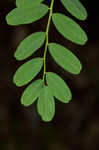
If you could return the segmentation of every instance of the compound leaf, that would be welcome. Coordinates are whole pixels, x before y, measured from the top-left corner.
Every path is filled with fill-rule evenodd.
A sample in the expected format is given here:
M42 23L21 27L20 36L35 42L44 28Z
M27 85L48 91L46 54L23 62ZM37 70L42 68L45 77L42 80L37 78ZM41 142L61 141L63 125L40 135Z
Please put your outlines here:
M73 74L79 74L82 68L82 66L80 62L76 56L70 51L63 46L59 44L54 43L50 43L48 46L50 54L51 54L54 59L58 64L59 65L63 68L69 72Z
M19 7L32 7L33 9L33 7L38 5L45 0L16 0L16 6Z
M17 85L15 86L24 86L25 85L33 79L40 71L42 67L43 61L43 59L41 58L36 58L34 59L33 59L25 63L20 67L18 68L14 76L13 82Z
M40 90L41 90L42 86L42 80L38 79L40 80L37 80L30 84L25 90L22 95L21 100L21 104L25 105L23 106L28 106L32 104L33 102L34 104L34 101L38 98Z
M28 8L23 8L25 7L20 8L16 8L9 13L6 17L7 23L10 25L18 25L32 23L40 19L47 13L49 8L44 4L39 4L39 5L33 8L32 7Z
M52 18L53 22L57 29L64 37L73 42L80 45L84 45L87 40L87 36L86 34L77 23L70 18L60 13L54 13L52 16Z
M85 20L86 19L88 15L87 16L87 12L85 8L79 0L61 0L61 2L68 11L75 17L80 20Z
M46 77L47 82L48 86L53 94L54 94L54 96L62 102L67 103L71 100L72 96L71 92L68 86L61 77L56 74L57 73L47 72Z
M18 47L14 55L17 60L22 60L30 56L38 49L42 46L45 40L45 33L43 32L38 32L34 33L29 36L22 41Z
M54 98L50 90L47 86L45 86L41 89L40 93L37 105L38 113L41 115L42 119L42 120L47 121L51 121L54 116L55 112L55 103Z

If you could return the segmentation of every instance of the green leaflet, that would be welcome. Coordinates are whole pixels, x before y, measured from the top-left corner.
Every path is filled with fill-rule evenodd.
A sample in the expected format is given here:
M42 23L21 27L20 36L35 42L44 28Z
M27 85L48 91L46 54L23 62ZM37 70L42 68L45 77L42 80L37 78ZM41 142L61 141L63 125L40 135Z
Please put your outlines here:
M86 19L88 15L87 16L87 12L85 8L79 0L61 0L61 2L68 11L75 17L80 20L85 20Z
M64 37L73 42L80 45L84 45L85 44L87 40L87 36L86 34L77 23L70 18L60 13L54 13L52 16L52 18L53 22L57 29Z
M38 32L34 33L30 35L21 42L16 51L14 55L17 60L22 60L30 56L38 49L42 46L45 40L45 33L43 32Z
M39 97L39 93L42 88L42 80L38 79L40 80L37 80L30 84L25 90L22 95L21 100L21 104L25 105L23 106L28 106L32 104L32 102L33 104L35 100Z
M36 58L34 59L33 59L25 63L20 67L18 68L14 76L13 82L17 85L15 86L24 86L25 85L33 79L40 71L42 67L43 61L43 59L41 58Z
M41 4L33 8L32 7L30 8L22 8L24 7L20 8L16 8L9 13L6 17L7 23L10 25L16 25L27 24L32 23L40 19L47 13L49 8L47 8L49 7L43 4Z
M62 102L67 103L71 100L72 96L71 92L69 88L62 78L55 73L49 72L47 72L46 77L46 79L48 86L55 97L61 101Z
M55 112L55 103L54 98L49 88L47 87L49 86L45 86L41 89L40 93L37 105L37 109L39 114L41 115L42 119L42 120L47 121L51 121L53 119Z
M33 7L38 5L45 0L16 0L16 6L19 7Z
M63 68L69 72L73 74L79 74L82 68L82 66L80 62L76 56L70 51L64 47L59 44L54 43L50 43L48 46L50 54L51 54L54 59L58 64L59 65Z

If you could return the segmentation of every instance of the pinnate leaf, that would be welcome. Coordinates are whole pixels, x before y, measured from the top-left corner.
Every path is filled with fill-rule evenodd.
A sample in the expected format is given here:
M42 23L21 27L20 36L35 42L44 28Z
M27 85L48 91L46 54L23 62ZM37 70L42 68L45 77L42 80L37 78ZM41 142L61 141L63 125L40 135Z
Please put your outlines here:
M16 6L19 7L33 7L38 5L45 0L16 0Z
M57 29L64 37L73 42L80 45L84 45L87 40L87 36L86 34L77 23L70 18L60 13L53 13L52 18L53 22Z
M24 86L25 85L33 79L40 71L42 67L43 61L43 59L41 58L36 58L34 59L33 59L25 63L17 69L16 73L15 73L13 81L16 85L17 86Z
M6 17L7 23L10 25L16 25L27 24L32 23L42 18L48 11L48 6L45 5L45 4L41 4L33 8L32 7L28 8L23 8L25 7L20 8L16 8L9 13Z
M49 88L47 87L49 86L45 86L41 89L40 93L37 105L38 112L42 118L42 120L47 121L51 121L53 119L55 112L55 103L54 98Z
M46 77L47 82L48 86L55 97L61 101L62 102L67 103L71 100L72 96L71 92L68 86L61 77L56 74L57 73L47 72Z
M14 55L17 60L22 60L30 56L38 49L42 46L45 40L45 33L43 32L38 32L34 33L30 35L21 42L16 51Z
M86 19L88 15L87 16L87 12L85 8L79 0L61 0L61 2L68 11L75 17L80 20L85 20Z
M79 74L82 68L82 66L80 62L76 56L70 51L63 46L59 44L54 43L50 43L48 46L50 54L51 54L54 59L58 64L59 65L64 69L73 74Z
M25 90L22 95L21 100L21 104L25 105L23 106L28 106L32 104L32 102L33 104L35 100L39 97L39 93L42 88L42 80L38 79L40 80L37 80L30 84Z

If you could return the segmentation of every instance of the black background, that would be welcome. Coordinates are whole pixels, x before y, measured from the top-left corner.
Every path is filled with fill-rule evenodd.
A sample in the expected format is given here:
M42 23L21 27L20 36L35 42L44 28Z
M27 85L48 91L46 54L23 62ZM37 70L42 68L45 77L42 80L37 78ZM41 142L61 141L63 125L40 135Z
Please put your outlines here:
M58 33L51 22L50 35L50 41L56 41L70 49L75 54L76 54L81 61L83 65L83 69L80 75L75 76L70 74L62 69L53 61L52 57L48 53L47 58L47 67L48 71L52 71L58 73L68 84L72 92L73 96L72 101L68 104L64 104L56 100L56 113L54 118L51 123L46 123L42 122L37 112L36 107L36 102L31 106L27 108L23 107L20 103L20 98L21 94L25 87L18 88L12 83L13 75L16 70L24 61L18 62L14 59L13 55L20 41L33 32L41 30L45 31L48 15L47 15L42 19L32 24L27 25L15 26L8 26L5 20L5 16L13 9L15 8L15 0L2 0L0 3L0 150L25 150L29 149L36 150L99 150L99 76L99 36L99 29L98 4L94 1L83 0L81 1L87 9L89 15L87 20L83 22L76 19L69 14L64 8L61 4L59 0L55 0L54 11L62 12L70 17L80 24L82 28L86 31L89 39L86 45L82 46L76 45L65 39ZM43 47L33 55L33 57L42 56L44 47ZM41 73L35 79L42 77L42 70ZM50 1L46 0L46 2L49 6Z

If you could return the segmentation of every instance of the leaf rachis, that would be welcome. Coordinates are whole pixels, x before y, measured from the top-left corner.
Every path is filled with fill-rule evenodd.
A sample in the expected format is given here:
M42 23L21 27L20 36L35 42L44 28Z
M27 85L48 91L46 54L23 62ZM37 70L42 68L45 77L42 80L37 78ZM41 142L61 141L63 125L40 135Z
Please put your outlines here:
M53 11L54 0L52 0L50 6L49 11L50 9L48 21L46 29L46 41L45 46L43 59L44 63L43 77L43 79L42 80L45 85L45 81L46 69L46 58L48 45L49 41L48 42L49 38L49 32L51 20Z

